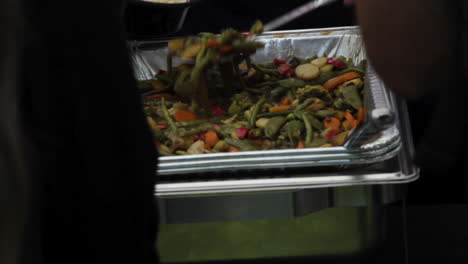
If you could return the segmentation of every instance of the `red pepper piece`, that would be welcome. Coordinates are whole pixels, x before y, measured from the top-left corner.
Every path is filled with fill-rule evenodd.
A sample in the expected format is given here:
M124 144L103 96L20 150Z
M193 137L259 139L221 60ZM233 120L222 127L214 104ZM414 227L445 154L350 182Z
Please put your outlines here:
M336 136L338 132L335 130L333 129L331 129L325 133L324 136L325 139L331 139Z
M249 140L250 139L256 140L260 138L255 135L250 133L248 135Z
M205 141L206 137L205 139L205 133L201 133L198 135L198 139L204 141Z
M212 109L213 113L215 116L219 116L223 115L223 110L222 108L218 106L214 106Z
M287 60L286 60L275 58L273 61L275 65L287 64Z
M241 35L245 38L252 36L253 34L249 32L242 32Z
M158 70L157 74L156 75L156 76L160 75L164 75L168 72L164 70Z
M205 141L205 133L198 133L200 134L196 134L192 136L193 140L195 141L202 140L200 141Z
M294 76L294 70L292 66L288 64L281 64L277 69L281 76L286 78L290 78Z
M342 69L346 68L346 66L342 61L333 59L334 58L328 58L327 62L328 64L332 64L336 69Z
M164 125L157 125L159 129L164 130L168 128L168 126Z
M248 132L250 129L245 127L241 127L236 130L236 134L239 139L245 139L247 136Z

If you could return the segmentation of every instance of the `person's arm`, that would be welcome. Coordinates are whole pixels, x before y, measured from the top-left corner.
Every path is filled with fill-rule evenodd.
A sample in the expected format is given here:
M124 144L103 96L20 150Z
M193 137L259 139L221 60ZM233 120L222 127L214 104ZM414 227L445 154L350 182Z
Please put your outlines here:
M361 27L369 59L388 87L398 94L407 97L416 97L428 92L435 87L444 85L450 76L450 67L451 63L450 52L455 34L451 22L451 15L446 6L452 1L434 0L359 0L354 1L356 5L358 21Z

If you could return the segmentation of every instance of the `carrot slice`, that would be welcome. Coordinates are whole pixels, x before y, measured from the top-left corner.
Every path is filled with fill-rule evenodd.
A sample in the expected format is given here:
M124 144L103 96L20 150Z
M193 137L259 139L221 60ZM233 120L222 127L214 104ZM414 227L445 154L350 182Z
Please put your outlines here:
M174 118L177 122L186 121L192 121L197 119L197 115L194 113L188 110L179 110L174 114Z
M296 148L299 149L305 148L305 144L304 141L299 141Z
M229 148L229 152L240 152L240 149L236 148L237 147L230 146Z
M362 74L357 72L349 72L344 74L343 74L333 78L329 80L324 83L323 87L329 91L331 91L337 87L345 82L362 76Z
M215 146L218 143L219 139L219 138L216 132L212 130L210 130L205 133L205 141L206 145L207 145L211 147Z
M339 119L335 117L329 117L325 119L324 119L323 123L325 128L331 128L337 132L341 131L340 130L341 123Z
M292 102L290 98L289 97L285 97L281 100L280 104L281 106L286 105L290 105Z
M349 122L353 122L355 119L353 115L348 111L345 111L344 115L345 119L349 121Z
M211 39L206 42L206 47L210 48L217 47L220 43L219 39L215 38Z
M280 105L282 106L271 107L269 108L269 112L283 112L288 111L291 107L291 105Z

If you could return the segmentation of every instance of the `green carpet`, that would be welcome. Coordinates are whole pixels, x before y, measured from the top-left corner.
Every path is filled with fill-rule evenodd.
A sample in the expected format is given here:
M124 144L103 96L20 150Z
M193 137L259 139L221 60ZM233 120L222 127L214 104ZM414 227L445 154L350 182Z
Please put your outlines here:
M368 232L363 232L363 229L372 230L372 221L362 208L345 207L347 208L332 208L302 217L291 219L261 220L233 222L222 222L162 225L159 236L158 247L162 262L175 262L208 261L235 259L249 259L294 256L350 255L359 251L366 245L372 242Z

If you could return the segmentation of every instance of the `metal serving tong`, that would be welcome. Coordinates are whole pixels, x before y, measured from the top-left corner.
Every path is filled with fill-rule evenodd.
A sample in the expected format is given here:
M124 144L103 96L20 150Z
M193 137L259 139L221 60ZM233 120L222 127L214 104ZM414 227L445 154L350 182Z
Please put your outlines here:
M292 10L267 23L264 27L264 31L271 31L280 27L294 20L295 19L300 17L323 6L339 1L340 0L313 0Z

